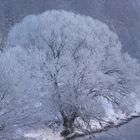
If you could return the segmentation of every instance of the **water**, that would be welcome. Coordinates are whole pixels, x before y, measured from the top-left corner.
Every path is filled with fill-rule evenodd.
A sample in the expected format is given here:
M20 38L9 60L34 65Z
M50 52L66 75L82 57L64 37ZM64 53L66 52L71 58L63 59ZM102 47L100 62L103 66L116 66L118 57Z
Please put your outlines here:
M94 138L88 138L88 137L76 139L77 140L140 140L140 118L136 118L138 119L135 119L124 125L118 128L114 128L109 130L109 131L101 133L95 136L97 137Z

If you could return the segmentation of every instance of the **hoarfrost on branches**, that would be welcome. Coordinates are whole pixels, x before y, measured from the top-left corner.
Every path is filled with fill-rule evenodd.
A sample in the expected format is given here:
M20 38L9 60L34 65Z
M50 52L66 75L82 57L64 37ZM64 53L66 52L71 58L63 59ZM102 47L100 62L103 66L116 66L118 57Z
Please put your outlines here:
M129 113L133 110L134 98L137 94L135 87L140 83L139 74L139 65L136 60L132 58L126 53L121 53L121 44L116 34L111 31L105 24L86 16L77 15L73 13L64 11L59 11L51 10L53 11L48 11L40 15L27 16L22 23L16 24L11 30L8 36L7 47L4 53L4 59L8 61L8 66L16 62L14 70L16 70L14 78L17 82L16 88L14 88L14 93L18 90L18 94L20 93L21 98L25 95L24 91L29 91L27 100L31 98L36 100L38 98L40 103L45 110L47 115L60 117L63 123L65 132L72 133L74 130L75 121L79 118L88 124L89 121L95 119L99 120L103 119L106 115L107 110L104 106L105 103L110 103L115 111L122 110L123 113ZM19 74L22 78L19 79Z

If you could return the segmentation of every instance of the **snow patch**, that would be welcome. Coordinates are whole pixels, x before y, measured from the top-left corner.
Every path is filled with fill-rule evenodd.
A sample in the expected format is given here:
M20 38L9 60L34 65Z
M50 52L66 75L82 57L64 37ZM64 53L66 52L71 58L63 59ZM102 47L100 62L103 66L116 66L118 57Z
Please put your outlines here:
M52 130L48 129L41 129L39 130L33 131L25 133L24 136L26 138L33 138L37 140L61 140L64 138L60 137L60 132L53 132Z

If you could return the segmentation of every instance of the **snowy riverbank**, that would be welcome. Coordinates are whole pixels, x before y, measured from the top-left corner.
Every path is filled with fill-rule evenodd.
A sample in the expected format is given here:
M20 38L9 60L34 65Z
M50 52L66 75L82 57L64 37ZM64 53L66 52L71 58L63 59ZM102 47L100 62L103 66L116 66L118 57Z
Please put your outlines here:
M56 131L52 131L54 130L48 128L44 125L39 124L35 126L34 126L19 128L10 128L0 132L0 138L3 140L11 140L12 137L13 139L14 140L63 140L64 138L60 136L60 132L62 131L62 128ZM74 133L72 134L74 135L70 135L66 138L65 138L66 140L70 138L78 140L81 138L86 137L86 138L90 137L94 135L99 135L105 132L105 131L109 131L117 127L118 128L127 123L129 124L128 122L133 119L139 117L139 115L138 113L134 113L130 116L123 116L123 115L119 118L116 119L115 123L109 124L104 122L104 125L103 123L102 127L96 122L94 122L94 126L95 126L92 131L82 132L78 131Z

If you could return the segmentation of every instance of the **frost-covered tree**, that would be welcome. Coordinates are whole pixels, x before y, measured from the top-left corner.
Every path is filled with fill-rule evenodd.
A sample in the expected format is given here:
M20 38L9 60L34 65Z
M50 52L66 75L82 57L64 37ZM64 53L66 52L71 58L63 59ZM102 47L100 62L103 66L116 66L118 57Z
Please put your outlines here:
M2 52L5 45L6 39L6 38L3 34L2 36L0 32L0 52Z
M113 108L116 110L120 109L125 112L131 111L131 107L133 104L131 95L133 94L135 86L139 83L139 65L135 59L133 59L127 54L121 52L121 44L116 34L111 31L106 25L97 20L92 19L92 18L74 14L70 12L62 11L56 11L52 10L36 16L28 16L20 23L13 27L8 36L8 46L16 48L21 48L26 55L19 56L23 62L23 66L29 66L31 77L37 80L40 91L39 91L43 98L42 101L47 108L51 107L52 110L58 112L63 121L63 125L66 131L73 132L74 124L77 118L81 118L86 122L93 119L102 119L106 114L106 108L104 108L104 102L106 101L112 104Z
M28 71L28 67L22 64L23 62L24 64L23 60L21 61L20 57L24 58L24 52L22 56L22 49L18 48L9 48L8 50L4 50L0 55L0 131L4 129L6 127L15 125L16 126L26 126L31 124L36 120L31 121L34 116L34 114L38 112L39 109L41 113L40 107L36 105L39 101L39 97L37 93L37 87L36 87L34 82L30 77L30 72Z
M21 87L17 86L21 84L19 74L22 72L20 68L21 68L16 62L14 56L15 55L11 55L8 53L4 54L5 53L1 53L0 56L0 90L0 124L1 128L2 126L4 127L13 121L16 117L16 115L14 118L14 114L17 112L17 108L16 106L20 98L18 99L17 97L21 96L16 91L18 90L17 87L19 88ZM20 108L18 111L20 112ZM10 58L9 55L11 56Z

